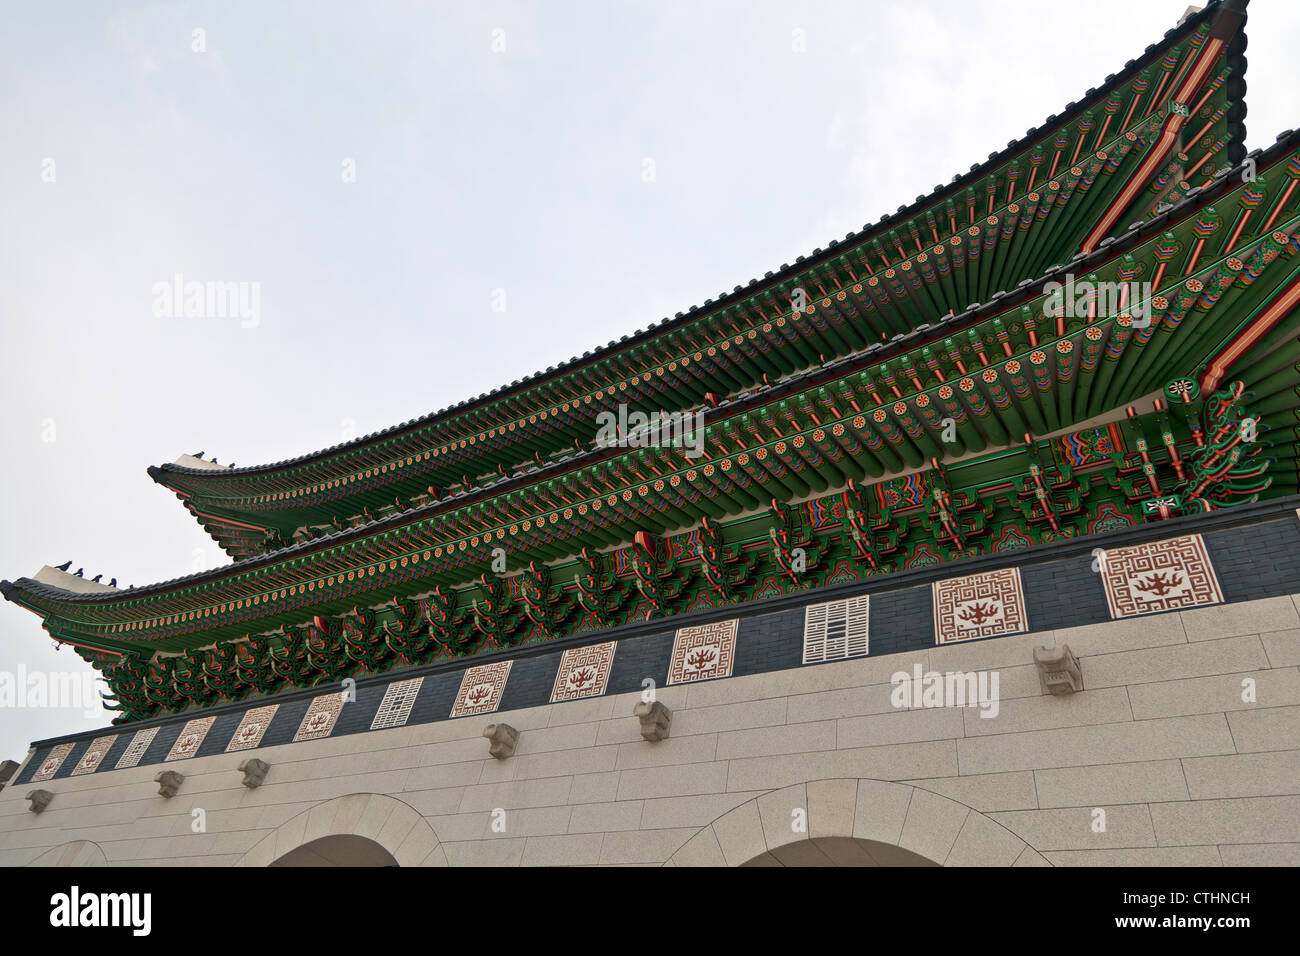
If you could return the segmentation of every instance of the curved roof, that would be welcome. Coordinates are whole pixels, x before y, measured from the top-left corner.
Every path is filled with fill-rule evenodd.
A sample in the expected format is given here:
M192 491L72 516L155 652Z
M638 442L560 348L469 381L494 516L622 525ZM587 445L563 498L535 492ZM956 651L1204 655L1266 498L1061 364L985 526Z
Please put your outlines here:
M218 586L222 581L273 564L288 568L318 551L345 546L371 546L392 531L421 520L568 473L619 452L581 452L525 476L503 480L463 494L293 546L234 565L202 572L124 592L80 594L30 578L0 582L0 594L31 609L57 615L57 608L78 605L117 605L187 588ZM741 401L726 402L714 409L728 419L873 363L948 333L971 321L1007 313L1038 292L1023 288L1022 295L1000 296L964 315L947 318L924 331L918 330L902 341L879 345L773 385L762 387ZM1194 190L1182 202L1091 253L1081 254L1044 279L1074 270L1087 271L1119 257L1139 243L1152 242L1177 221L1184 230L1200 207L1242 187L1239 168L1220 174L1212 185ZM1300 134L1288 132L1273 147L1252 157L1262 168L1287 157L1300 141Z
M462 402L360 437L300 456L264 464L224 469L215 477L228 478L265 474L329 458L382 441L522 393L527 388L651 340L709 314L791 280L806 271L843 254L846 248L876 238L957 194L1005 162L1026 151L1046 134L1083 115L1111 91L1136 77L1144 69L1157 61L1166 47L1184 39L1220 13L1244 15L1248 0L1210 0L1206 7L1166 32L1162 41L1149 45L1141 56L1128 61L1120 71L1106 77L1101 87L1089 89L1080 101L1068 103L1060 114L1055 114L970 169L924 195L839 240L835 240L774 270L705 302L562 363ZM1234 165L1244 157L1244 106L1229 114L1230 141L1226 150L1227 160ZM214 476L210 469L172 463L150 467L150 474L160 483L170 486L172 476L191 475ZM1244 43L1239 43L1229 62L1235 80L1240 82L1245 70Z

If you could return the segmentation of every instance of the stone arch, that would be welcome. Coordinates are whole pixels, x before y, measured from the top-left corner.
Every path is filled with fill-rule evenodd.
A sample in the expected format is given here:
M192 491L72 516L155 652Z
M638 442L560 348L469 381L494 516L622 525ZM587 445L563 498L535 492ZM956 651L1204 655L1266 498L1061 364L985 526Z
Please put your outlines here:
M445 853L433 828L421 814L404 802L385 794L359 793L346 795L324 801L298 814L266 835L236 862L236 866L268 866L293 851L331 836L354 836L364 838L379 845L401 866L447 866Z
M680 866L738 866L744 864L802 865L819 843L846 839L862 845L881 844L903 851L892 862L919 857L928 862L951 866L1051 865L1021 838L984 814L957 801L914 786L866 778L841 778L811 781L772 791L731 809L683 844L664 865ZM801 833L794 828L796 810L806 813L806 825Z
M90 841L79 840L66 843L48 850L27 865L34 867L103 867L108 865L105 853L98 844Z
M390 867L399 865L393 855L371 838L352 834L331 834L303 844L272 861L270 867L345 867L349 868Z

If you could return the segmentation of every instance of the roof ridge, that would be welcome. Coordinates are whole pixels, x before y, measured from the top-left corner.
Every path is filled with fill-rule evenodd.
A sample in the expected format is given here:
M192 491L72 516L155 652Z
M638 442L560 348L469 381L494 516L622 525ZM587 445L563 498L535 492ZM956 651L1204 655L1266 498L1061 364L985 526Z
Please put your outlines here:
M1269 147L1255 150L1241 162L1220 173L1210 185L1192 188L1182 199L1149 220L1135 223L1115 238L1106 240L1091 253L1082 253L1038 277L1025 280L958 315L948 317L886 343L879 343L748 392L743 402L729 400L705 409L726 409L728 417L774 400L779 394L798 389L805 380L861 361L875 362L914 346L918 338L926 339L951 332L951 327L986 317L1016 303L1017 293L1032 295L1032 289L1083 264L1113 259L1124 249L1161 231L1171 218L1207 200L1207 194L1220 189L1262 157L1272 157L1300 144L1300 130L1285 130ZM0 595L12 601L11 593L21 590L77 603L105 603L127 597L141 597L189 584L198 584L231 573L271 564L290 556L338 545L436 514L448 507L463 507L508 490L501 485L529 485L577 467L620 454L619 448L583 450L516 477L503 479L358 525L295 543L284 548L222 566L112 594L82 594L61 590L26 577L14 581L0 580Z
M924 211L929 206L957 192L1015 154L1029 147L1033 139L1083 113L1088 103L1129 79L1156 58L1157 48L1181 34L1191 34L1221 9L1230 10L1239 3L1243 12L1248 0L1209 0L1204 8L1170 29L1117 72L1106 77L1101 86L1088 89L1080 100L1069 102L1059 114L1050 114L1044 121L970 169L906 205L838 241L833 238L825 249L820 248L756 279L687 310L590 351L511 383L424 415L327 447L279 461L217 471L190 468L172 463L150 466L147 473L158 483L166 485L162 477L168 473L218 478L265 474L359 448L487 405L558 375L565 374L657 336L791 278L843 252L841 247L858 244ZM1240 131L1229 146L1229 160L1240 161L1234 154L1244 151L1244 105L1236 121ZM1240 44L1240 30L1234 43Z

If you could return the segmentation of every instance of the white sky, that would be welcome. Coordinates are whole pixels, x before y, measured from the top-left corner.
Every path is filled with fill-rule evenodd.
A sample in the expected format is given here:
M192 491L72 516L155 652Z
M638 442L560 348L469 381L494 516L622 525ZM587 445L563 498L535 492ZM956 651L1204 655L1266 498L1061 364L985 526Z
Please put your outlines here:
M225 558L171 494L149 480L144 468L198 450L245 466L295 456L415 417L514 380L728 291L928 193L1102 82L1178 22L1185 0L1102 0L1066 7L1016 2L764 2L332 3L328 2L96 3L0 0L0 449L0 577L16 578L64 561L138 586L218 565ZM1292 105L1300 3L1254 0L1247 27L1248 147L1266 146L1298 120ZM237 319L155 318L152 287L180 273L188 279L259 282L260 325L245 329ZM71 650L55 650L35 616L0 603L0 672L84 669ZM22 759L30 740L107 725L76 710L0 708L0 758ZM205 30L206 53L192 52L193 29ZM346 158L356 160L356 183L341 181ZM506 312L492 311L493 289L505 290ZM504 30L505 52L492 52L493 29ZM806 53L792 51L793 30L806 36ZM644 160L654 161L655 182L643 182ZM56 181L41 181L51 158Z

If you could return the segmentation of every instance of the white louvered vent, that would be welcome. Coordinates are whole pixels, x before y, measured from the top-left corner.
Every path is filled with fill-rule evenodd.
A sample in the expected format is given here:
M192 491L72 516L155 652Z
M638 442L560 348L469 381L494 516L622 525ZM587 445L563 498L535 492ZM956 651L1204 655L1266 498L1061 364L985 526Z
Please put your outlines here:
M371 726L372 730L400 727L406 724L423 681L423 677L391 683L386 690Z
M116 765L116 769L120 769L137 766L148 747L157 735L159 728L155 726L137 731L128 746L119 759Z
M803 664L868 655L868 595L844 600L808 606L805 613Z

